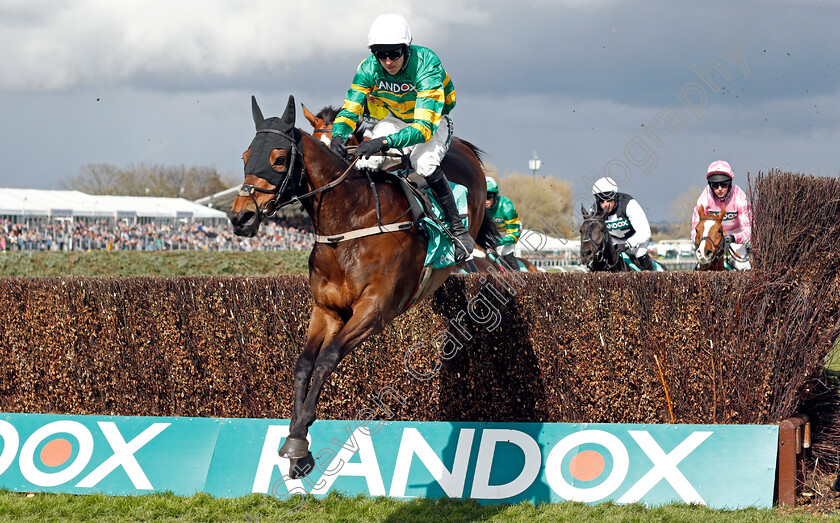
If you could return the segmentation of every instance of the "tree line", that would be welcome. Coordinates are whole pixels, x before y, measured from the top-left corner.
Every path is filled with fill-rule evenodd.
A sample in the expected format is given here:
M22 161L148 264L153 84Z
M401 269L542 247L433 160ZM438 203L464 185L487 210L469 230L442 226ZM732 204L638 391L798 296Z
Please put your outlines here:
M166 197L179 197L189 200L195 200L232 187L237 182L226 179L212 166L172 166L143 163L122 168L110 164L100 163L92 163L81 167L77 175L61 178L58 183L63 189L76 190L91 194L108 195Z

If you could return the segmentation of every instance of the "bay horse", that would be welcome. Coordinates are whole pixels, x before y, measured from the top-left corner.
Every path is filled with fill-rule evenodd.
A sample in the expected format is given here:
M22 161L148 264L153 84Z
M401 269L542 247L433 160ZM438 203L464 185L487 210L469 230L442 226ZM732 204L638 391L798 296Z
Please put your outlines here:
M434 269L424 264L428 241L408 215L408 202L401 188L374 175L371 179L330 151L325 144L295 126L295 101L291 95L282 117L264 118L256 100L252 96L252 113L257 133L243 155L245 176L243 185L228 214L235 233L241 236L255 236L263 219L285 204L301 204L312 220L317 236L309 258L309 276L313 305L305 342L294 368L294 399L288 435L279 451L280 456L290 459L289 476L293 479L304 477L315 467L307 440L308 428L315 420L318 400L326 381L342 359L369 337L376 334L410 305L431 295L452 272L453 266ZM440 164L449 179L468 188L469 233L488 249L495 247L486 232L492 229L490 218L485 220L486 187L479 148L464 140L453 138L449 151Z
M335 118L340 110L331 106L325 106L316 115L309 111L303 103L301 103L304 117L308 120L313 127L313 137L323 142L329 147L332 136L332 131ZM357 145L364 139L363 132L358 127L349 138L347 144L349 146Z
M698 261L697 271L721 271L728 270L725 261L725 254L726 246L724 240L725 233L723 227L722 221L725 214L725 204L717 215L709 212L700 204L697 208L699 221L695 229L695 255Z

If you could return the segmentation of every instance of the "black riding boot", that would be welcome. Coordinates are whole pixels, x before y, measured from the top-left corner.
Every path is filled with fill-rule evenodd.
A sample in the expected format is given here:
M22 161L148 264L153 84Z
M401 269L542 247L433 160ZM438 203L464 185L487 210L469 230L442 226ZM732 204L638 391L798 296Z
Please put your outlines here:
M505 263L510 269L512 271L519 271L520 269L519 264L513 252L508 254L501 256Z
M444 211L445 219L449 227L453 237L453 244L455 251L455 262L460 263L470 256L475 246L475 242L464 226L458 212L453 193L444 173L439 166L434 173L427 178L427 182L433 193Z
M640 269L645 270L654 271L655 269L653 262L648 253L641 256L636 258L638 265Z

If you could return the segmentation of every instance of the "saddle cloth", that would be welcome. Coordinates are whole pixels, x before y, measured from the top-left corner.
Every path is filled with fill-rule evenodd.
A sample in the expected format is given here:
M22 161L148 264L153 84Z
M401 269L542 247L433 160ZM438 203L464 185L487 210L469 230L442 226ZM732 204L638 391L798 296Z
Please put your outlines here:
M451 238L436 222L425 215L420 223L420 227L428 237L428 243L426 256L424 264L433 268L440 268L455 265L454 250ZM466 187L449 181L459 213L466 227L469 228L468 218L467 191ZM445 224L445 217L442 209L432 194L430 189L425 189L432 202L431 211L437 220Z

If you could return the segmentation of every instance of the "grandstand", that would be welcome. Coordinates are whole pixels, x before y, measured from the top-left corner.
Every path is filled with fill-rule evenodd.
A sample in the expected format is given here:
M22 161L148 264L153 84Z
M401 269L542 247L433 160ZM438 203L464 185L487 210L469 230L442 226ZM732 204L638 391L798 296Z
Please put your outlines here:
M73 190L55 190L11 189L0 189L0 217L19 222L60 219L133 220L143 223L151 221L184 220L201 220L207 223L219 224L227 220L226 213L180 198L100 195L91 195Z
M223 251L244 250L309 250L313 245L314 235L308 220L301 217L282 218L265 223L255 238L243 238L234 236L225 212L180 198L92 195L76 191L68 190L0 189L0 250L171 250L190 249Z

